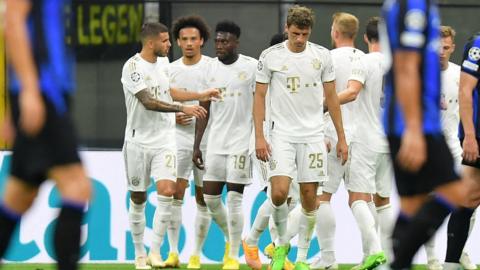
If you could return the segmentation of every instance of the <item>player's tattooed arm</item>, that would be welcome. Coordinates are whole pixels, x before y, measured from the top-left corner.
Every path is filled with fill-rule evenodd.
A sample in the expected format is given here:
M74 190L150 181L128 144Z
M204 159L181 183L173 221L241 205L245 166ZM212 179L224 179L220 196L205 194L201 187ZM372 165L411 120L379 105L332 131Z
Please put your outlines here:
M162 112L182 112L184 107L182 104L178 103L170 103L155 99L147 89L145 89L140 91L136 94L135 95L144 106L147 110L150 110Z

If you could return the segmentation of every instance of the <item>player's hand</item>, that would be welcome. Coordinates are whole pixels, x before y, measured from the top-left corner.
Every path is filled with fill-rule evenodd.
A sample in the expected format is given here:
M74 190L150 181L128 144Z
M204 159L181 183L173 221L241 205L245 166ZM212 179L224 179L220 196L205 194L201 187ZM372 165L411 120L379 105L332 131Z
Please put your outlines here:
M202 106L196 105L183 105L183 109L182 112L188 116L193 116L201 119L206 118L207 114L207 111Z
M214 101L220 98L220 92L218 89L214 88L210 89L208 89L200 92L200 96L199 101Z
M270 146L265 139L266 138L260 138L255 140L256 157L260 160L265 162L269 161L269 159L271 155L271 150Z
M44 126L46 115L45 106L40 91L37 89L23 89L20 93L19 103L20 111L20 128L29 136L34 136L38 134Z
M190 125L192 123L193 117L181 112L177 112L176 115L176 123L180 125L185 126Z
M346 139L339 139L336 146L337 157L340 161L341 160L342 165L343 165L347 162L348 158L348 146L345 140Z
M467 135L466 135L463 141L463 153L462 155L464 160L470 163L472 163L476 162L476 161L479 156L478 144L476 139L475 136Z
M204 169L204 162L202 157L202 153L200 149L196 148L193 152L192 160L196 167L202 170Z
M330 140L326 139L324 140L327 152L328 153L330 153L331 149L332 149L332 145Z
M427 157L427 147L425 138L421 130L412 130L407 128L402 136L400 148L398 153L396 157L397 161L401 167L408 171L412 172L416 172L423 166L426 161Z

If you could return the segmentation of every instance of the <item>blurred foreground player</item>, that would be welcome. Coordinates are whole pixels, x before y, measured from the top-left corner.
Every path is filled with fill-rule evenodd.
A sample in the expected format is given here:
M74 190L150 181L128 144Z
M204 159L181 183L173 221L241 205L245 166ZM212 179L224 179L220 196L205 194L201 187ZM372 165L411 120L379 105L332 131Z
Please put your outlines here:
M81 225L85 207L90 197L91 185L85 173L77 152L77 143L69 110L70 98L75 86L73 66L74 64L72 51L67 46L65 40L65 4L70 1L22 0L8 0L7 4L6 25L6 43L10 62L9 87L13 121L16 131L10 174L0 206L0 259L4 256L10 239L23 214L29 209L38 193L39 186L48 178L55 181L62 197L61 207L54 235L54 246L59 269L66 270L77 269L80 249Z

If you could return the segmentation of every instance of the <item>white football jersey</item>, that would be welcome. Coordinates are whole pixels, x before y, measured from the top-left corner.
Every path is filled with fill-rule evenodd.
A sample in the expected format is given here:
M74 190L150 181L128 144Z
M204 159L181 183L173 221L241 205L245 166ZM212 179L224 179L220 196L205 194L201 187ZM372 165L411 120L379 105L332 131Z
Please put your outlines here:
M215 58L210 66L207 77L207 84L208 88L218 88L221 92L221 98L217 101L210 104L210 116L209 120L210 128L210 134L207 145L207 152L214 154L231 154L249 150L249 141L253 126L252 114L253 106L253 98L255 83L255 72L257 64L257 60L240 54L238 60L232 64L226 65Z
M161 148L166 145L175 145L175 114L147 110L135 95L142 90L147 90L155 98L162 101L172 103L173 101L170 92L169 82L167 74L166 65L163 60L159 60L155 63L151 63L144 60L138 53L125 62L123 67L121 80L123 87L125 97L127 114L127 120L125 134L125 141L132 142L147 148Z
M460 118L459 113L459 103L458 96L460 77L461 69L459 65L449 62L447 70L441 72L442 85L441 94L441 121L445 137L448 139L458 139L458 131Z
M304 51L299 53L294 53L289 50L286 42L275 45L263 51L259 60L256 76L256 82L269 84L270 100L271 136L279 136L288 142L295 143L303 143L323 141L324 136L323 107L324 92L323 83L335 81L335 74L330 53L327 49L314 43L308 42Z
M380 153L389 153L388 142L385 135L381 119L384 107L384 96L383 81L384 75L388 70L387 62L383 54L379 52L374 52L362 56L359 60L354 62L349 80L359 81L364 86L357 98L356 121L362 124L354 132L352 139L353 142L358 142L368 146L373 151Z
M364 55L364 52L358 49L351 47L342 47L331 50L332 59L336 77L336 89L337 93L346 89L349 78L351 74L351 70L354 62L358 61ZM357 105L355 101L340 106L342 115L342 119L344 131L346 138L347 144L349 144L353 135L356 121L355 118ZM331 138L337 140L337 135L333 122L329 115L326 119L326 135Z
M183 57L171 63L168 68L168 72L171 88L176 88L191 91L201 91L207 88L206 85L206 74L208 69L208 65L213 61L211 57L202 55L201 60L197 63L193 65L185 65L183 62ZM195 117L190 125L185 126L181 125L176 125L177 150L187 150L191 151L193 149L195 129ZM203 149L206 144L208 136L208 127L203 136L201 149ZM198 105L199 101L187 101L183 104Z

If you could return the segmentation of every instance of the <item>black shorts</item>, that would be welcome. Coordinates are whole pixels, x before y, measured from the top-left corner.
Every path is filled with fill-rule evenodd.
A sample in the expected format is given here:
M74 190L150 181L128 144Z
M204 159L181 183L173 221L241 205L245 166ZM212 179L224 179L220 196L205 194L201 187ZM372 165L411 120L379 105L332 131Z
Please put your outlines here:
M79 163L80 159L77 150L77 140L69 111L62 114L58 114L52 102L51 102L43 96L44 103L46 108L46 121L40 133L34 137L26 136L24 132L19 128L19 98L17 94L11 94L10 96L13 121L17 131L15 138L11 163L11 175L12 175L33 186L39 186L42 182L46 180L49 169L55 166ZM69 102L68 97L64 97L68 108Z
M426 194L432 192L436 187L461 179L454 169L454 160L443 135L426 135L427 151L427 161L417 173L412 173L405 170L398 165L396 157L400 147L401 138L392 136L388 137L393 164L397 188L398 192L400 196L411 196L421 194Z

